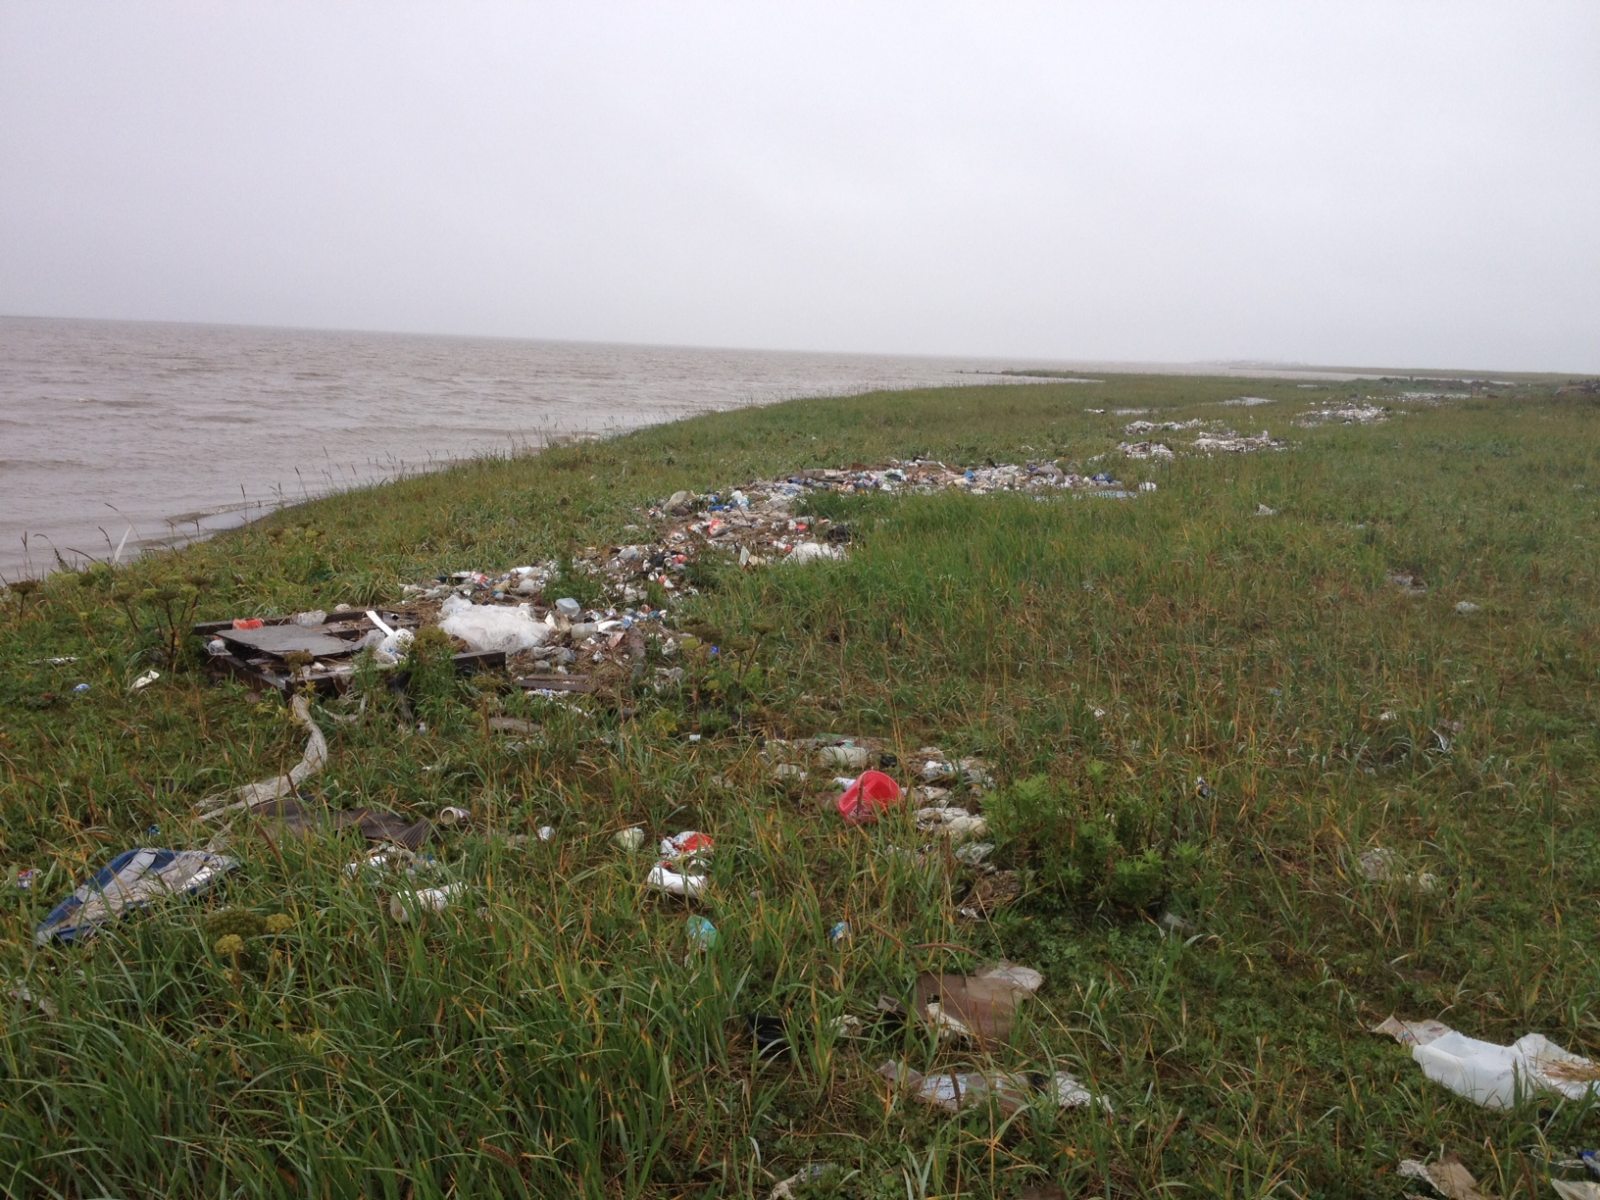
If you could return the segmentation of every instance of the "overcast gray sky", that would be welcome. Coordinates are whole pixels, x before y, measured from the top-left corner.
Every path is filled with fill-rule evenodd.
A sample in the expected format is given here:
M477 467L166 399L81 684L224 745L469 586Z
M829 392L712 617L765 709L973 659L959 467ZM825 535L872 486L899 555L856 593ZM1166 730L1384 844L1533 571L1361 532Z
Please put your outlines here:
M1368 365L1600 370L1600 2L1362 3L724 3L89 3L0 3L0 312L275 324L714 345L1131 360L1254 358Z

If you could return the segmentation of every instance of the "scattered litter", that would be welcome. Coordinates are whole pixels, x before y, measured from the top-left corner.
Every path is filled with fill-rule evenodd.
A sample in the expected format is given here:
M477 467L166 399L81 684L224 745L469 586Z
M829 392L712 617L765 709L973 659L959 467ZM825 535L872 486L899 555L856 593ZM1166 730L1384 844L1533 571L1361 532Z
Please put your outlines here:
M20 1003L34 1006L46 1017L53 1020L59 1016L59 1006L50 998L38 995L25 985L19 983L6 988L5 994L7 998L12 999Z
M980 1045L1003 1043L1010 1039L1019 1007L1042 985L1043 977L1037 971L1002 962L967 976L925 973L916 980L916 1014L941 1037L970 1041Z
M1237 407L1254 407L1272 403L1271 399L1262 397L1244 396L1222 401L1222 406Z
M536 723L518 718L502 717L490 717L487 724L490 731L519 734L526 736L532 736L540 733L540 728Z
M1389 582L1398 588L1409 597L1416 598L1426 595L1428 590L1427 586L1420 576L1409 572L1395 572L1388 576Z
M1551 1180L1551 1186L1562 1200L1600 1200L1600 1183L1581 1181L1576 1182L1557 1180Z
M413 877L422 872L430 871L437 867L437 862L431 857L419 857L411 850L404 847L391 845L374 849L364 857L346 864L343 870L346 877L355 878L371 872L403 871L407 876Z
M1256 517L1272 517L1278 515L1278 511L1263 503L1258 503L1255 513Z
M546 825L539 827L536 831L536 837L543 842L548 842L553 840L556 835L556 831L554 827Z
M860 771L872 765L876 758L874 751L868 746L847 742L837 745L822 746L816 753L816 759L822 766Z
M755 1042L758 1057L768 1059L780 1056L788 1052L789 1045L786 1021L783 1017L767 1014L750 1014L746 1018Z
M1481 611L1481 606L1471 601L1463 600L1456 603L1454 607L1456 612L1463 615L1470 615Z
M1016 901L1022 894L1022 884L1020 874L1013 870L985 873L975 880L971 891L958 909L958 915L967 920L978 920L986 918L996 911Z
M881 813L901 800L901 790L898 783L890 776L874 769L864 772L843 791L836 802L837 811L848 824L866 824L877 820Z
M708 884L707 872L709 856L714 844L711 836L695 831L685 831L662 841L660 847L662 858L647 876L646 885L654 890L686 898L699 898Z
M448 806L441 809L438 815L438 821L440 825L448 827L466 824L471 821L471 814L469 810L453 806Z
M954 850L954 856L957 861L969 867L977 867L984 863L997 847L994 843L982 842L969 842Z
M389 900L388 911L391 918L398 923L410 923L430 913L442 912L466 891L463 883L453 883L444 886L409 892L395 893Z
M1470 1038L1438 1022L1408 1023L1391 1018L1375 1029L1412 1048L1412 1054L1428 1078L1485 1107L1500 1109L1509 1108L1525 1095L1538 1091L1552 1092L1577 1102L1600 1087L1600 1066L1588 1059L1569 1053L1537 1032L1529 1034L1506 1046Z
M1585 1173L1600 1179L1600 1152L1593 1150L1582 1150L1577 1152L1577 1157L1554 1158L1541 1146L1533 1146L1528 1149L1529 1156L1548 1170L1555 1171Z
M880 1069L879 1074L921 1102L952 1112L991 1103L1006 1116L1014 1115L1033 1099L1045 1099L1064 1109L1083 1107L1093 1104L1109 1109L1107 1101L1099 1100L1072 1075L1062 1072L1050 1075L1003 1072L949 1072L925 1075L891 1059Z
M919 808L915 815L916 826L920 831L938 833L955 841L981 836L987 832L987 821L983 817L974 815L959 807L944 806Z
M684 831L670 837L662 839L660 846L663 857L677 859L686 858L701 854L708 854L714 848L714 841L709 835L696 831Z
M1438 886L1439 880L1434 874L1426 872L1412 873L1404 871L1402 859L1394 850L1383 847L1373 847L1365 851L1359 856L1358 865L1364 877L1370 881L1407 883L1422 891L1432 891Z
M141 691L158 681L161 677L161 672L154 670L150 670L136 678L130 686L130 691Z
M35 929L35 943L43 946L53 941L73 942L89 935L100 925L115 920L125 912L171 895L195 895L211 888L221 876L239 867L235 859L201 851L141 848L124 851L47 915Z
M30 890L37 875L37 869L26 868L17 870L15 878L15 886L20 890Z
M328 831L356 830L365 840L416 851L431 838L435 830L427 819L413 820L392 812L364 807L336 810L305 805L294 794L255 806L249 814L269 836L279 830L295 836L312 836Z
M614 834L612 840L620 848L629 852L638 851L646 842L646 833L642 827L632 827L621 830Z
M838 945L850 941L853 936L849 922L841 921L834 924L828 931L828 938L831 944Z
M840 1174L841 1169L831 1163L818 1163L809 1165L802 1170L778 1183L769 1194L768 1200L798 1200L801 1194L795 1190L809 1184L819 1183L832 1176Z
M686 935L692 949L708 951L715 947L719 934L714 924L707 917L692 915L686 919Z
M1157 922L1164 936L1183 935L1193 930L1194 926L1191 922L1169 910L1162 913Z
M1402 1178L1417 1179L1428 1183L1444 1200L1491 1200L1490 1195L1480 1190L1475 1178L1456 1155L1451 1152L1430 1165L1413 1159L1401 1160L1396 1171Z
M73 693L81 695L91 692L91 685L86 682L81 682L73 686Z
M919 773L925 783L961 784L977 790L989 790L995 786L995 781L983 759L975 758L951 759L934 747L923 747L917 754L923 761Z
M202 821L212 820L226 813L242 809L249 809L294 793L303 782L325 765L328 754L327 742L321 730L311 717L305 696L297 695L292 699L291 712L292 717L308 730L308 740L301 761L286 774L243 786L231 792L206 798L196 805L196 811Z

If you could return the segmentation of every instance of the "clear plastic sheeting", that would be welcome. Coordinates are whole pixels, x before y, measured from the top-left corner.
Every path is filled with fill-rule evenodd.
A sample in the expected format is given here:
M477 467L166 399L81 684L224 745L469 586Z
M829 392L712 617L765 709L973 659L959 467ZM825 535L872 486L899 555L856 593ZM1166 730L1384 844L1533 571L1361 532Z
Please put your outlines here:
M551 636L552 627L536 620L528 608L520 606L477 605L462 597L452 595L445 599L440 610L440 626L446 633L465 641L473 651L516 653L530 650L542 644Z
M989 1071L943 1072L923 1075L894 1059L880 1067L879 1074L917 1101L954 1113L991 1104L1005 1116L1014 1115L1031 1102L1043 1102L1065 1109L1098 1105L1109 1110L1109 1103L1097 1097L1073 1076L1065 1072L1049 1074Z

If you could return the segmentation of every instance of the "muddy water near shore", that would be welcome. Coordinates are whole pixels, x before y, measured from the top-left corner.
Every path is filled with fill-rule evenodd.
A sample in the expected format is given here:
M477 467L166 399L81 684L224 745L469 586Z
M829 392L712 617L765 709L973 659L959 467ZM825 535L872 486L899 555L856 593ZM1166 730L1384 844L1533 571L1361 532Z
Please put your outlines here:
M982 360L771 352L170 324L0 318L0 577L14 578L81 561L183 540L241 523L287 503L484 454L517 452L572 435L613 432L708 411L795 397L934 385L1018 382L976 373L995 366Z

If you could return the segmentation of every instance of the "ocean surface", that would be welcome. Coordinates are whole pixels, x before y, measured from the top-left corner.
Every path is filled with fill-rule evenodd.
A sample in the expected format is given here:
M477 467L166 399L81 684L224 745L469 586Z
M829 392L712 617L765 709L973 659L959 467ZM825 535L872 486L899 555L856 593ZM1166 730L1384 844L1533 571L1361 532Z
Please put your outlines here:
M575 434L615 432L698 413L790 398L920 386L1026 383L995 374L1005 368L1095 369L1085 364L687 348L227 326L0 317L0 580L189 540L255 518L275 507L485 453L507 453Z

